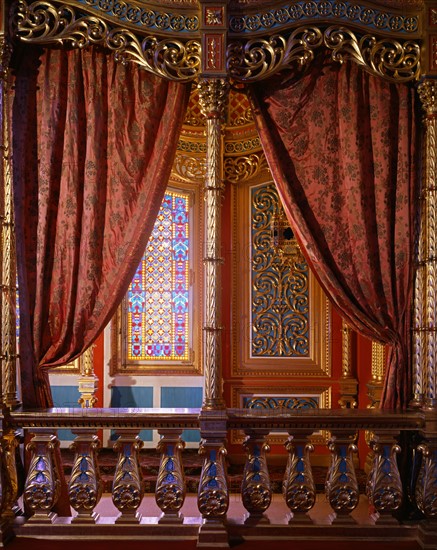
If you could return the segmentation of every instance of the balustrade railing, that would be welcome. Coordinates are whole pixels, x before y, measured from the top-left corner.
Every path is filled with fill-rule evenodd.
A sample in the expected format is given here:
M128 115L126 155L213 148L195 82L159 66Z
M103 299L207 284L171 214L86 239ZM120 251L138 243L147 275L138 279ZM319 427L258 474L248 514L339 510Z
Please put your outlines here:
M331 525L323 526L340 536L342 528L356 525L352 515L361 497L369 501L369 519L365 529L374 529L373 537L383 536L381 528L390 524L400 530L397 536L411 537L420 531L415 524L400 525L395 517L408 497L396 457L402 451L398 441L400 432L413 431L424 435L415 456L423 457L411 505L416 505L432 533L437 519L437 457L434 438L426 439L427 425L433 427L435 422L431 415L418 411L405 413L374 410L319 410L273 411L234 409L219 412L188 409L52 409L44 411L16 411L7 413L3 420L2 524L20 536L74 535L76 529L89 529L91 537L107 536L111 532L114 536L149 537L151 528L156 537L195 537L202 525L208 534L199 545L215 542L226 547L230 535L248 536L248 529L259 530L267 523L272 491L269 475L269 434L283 432L288 458L283 474L282 497L289 513L275 533L291 538L302 529L313 527L310 511L321 500L331 508ZM230 499L226 470L226 433L233 429L245 434L244 447L246 456L239 497L247 512L241 521L226 521ZM162 514L142 515L138 512L145 494L138 454L143 444L138 433L143 429L156 429L161 437L158 448L161 458L156 478L155 501ZM201 429L202 439L200 449L204 456L202 470L199 476L197 501L198 517L183 518L182 510L186 494L184 474L184 443L182 437L183 429ZM99 432L102 428L114 430L117 436L113 447L115 468L110 498L117 511L113 517L100 517L96 510L102 495L102 481L99 474ZM321 430L331 433L327 445L331 455L324 490L317 493L312 471L312 434ZM356 473L357 436L360 430L371 431L372 466L367 477L365 495L360 494ZM62 491L62 470L57 429L72 429L75 436L73 444L74 460L66 491ZM26 434L26 473L24 486L21 491L15 449L18 443L14 434L21 430ZM61 500L67 498L71 507L70 516L55 514ZM356 531L356 537L363 536L362 527Z

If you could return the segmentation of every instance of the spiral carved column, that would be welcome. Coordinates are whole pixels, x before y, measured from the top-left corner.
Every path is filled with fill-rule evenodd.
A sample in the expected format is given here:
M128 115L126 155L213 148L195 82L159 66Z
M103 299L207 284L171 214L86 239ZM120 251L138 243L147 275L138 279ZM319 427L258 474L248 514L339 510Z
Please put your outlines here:
M206 118L207 146L207 156L206 177L204 189L205 195L205 218L206 222L204 251L205 283L206 292L205 296L204 341L203 357L205 378L205 394L203 408L209 410L220 409L225 407L222 395L221 354L221 333L222 329L220 311L221 265L223 261L221 254L221 205L223 188L222 173L222 163L223 153L221 120L223 116L228 92L228 82L223 79L204 79L199 84L199 101L203 116Z
M3 186L0 192L0 214L2 223L1 252L1 264L2 268L1 279L1 303L2 323L1 327L2 393L4 403L11 408L16 407L19 403L17 395L16 370L17 349L16 344L16 315L15 310L16 292L15 245L13 207L12 172L10 113L10 96L9 92L10 84L10 71L9 66L12 50L4 33L0 33L0 89L2 125L1 132L2 182Z
M81 374L78 381L78 388L80 395L80 397L78 401L82 408L92 408L97 401L97 397L95 396L98 386L98 379L94 372L94 343L87 349L86 349L81 358Z
M413 379L415 399L420 402L422 393L424 397L423 408L433 410L437 408L436 380L437 376L437 310L435 306L437 301L437 196L436 175L437 145L436 141L437 131L437 107L436 86L433 80L424 80L419 87L419 95L426 114L425 119L425 174L422 192L422 209L421 216L424 226L422 230L425 240L423 248L423 257L416 274L416 285L420 288L415 290L419 292L423 281L425 282L425 306L424 325L418 326L421 318L422 308L415 302L415 346L417 347L419 338L423 345L425 358L422 365L421 355L415 348L414 381ZM419 293L415 298L420 301L421 297Z
M340 393L341 395L339 401L341 408L356 408L358 405L358 383L353 374L352 359L352 329L343 320L342 327L342 374L339 381L340 385Z

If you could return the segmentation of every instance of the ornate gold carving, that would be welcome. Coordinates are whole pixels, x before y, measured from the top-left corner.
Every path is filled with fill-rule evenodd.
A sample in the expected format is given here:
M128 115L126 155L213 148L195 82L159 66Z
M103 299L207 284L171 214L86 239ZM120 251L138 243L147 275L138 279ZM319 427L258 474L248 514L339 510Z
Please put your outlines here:
M238 156L242 153L249 153L262 152L262 148L260 140L258 136L247 139L241 140L227 140L225 144L225 154L228 155Z
M381 382L384 380L385 372L385 345L372 341L372 362L371 366L372 378L373 381Z
M229 496L226 478L225 458L226 454L226 448L222 445L207 444L205 441L201 441L199 452L205 455L198 490L198 507L204 518L222 518L226 515L229 505Z
M264 386L261 391L257 386L232 387L232 407L249 410L259 413L264 411L268 414L282 415L294 410L301 412L308 410L331 409L331 388L316 386L283 386ZM328 437L328 431L318 431L309 438L313 444L326 445ZM286 434L271 431L267 440L269 444L285 444ZM243 433L239 430L233 430L231 436L231 444L241 444L244 440Z
M437 192L436 183L437 170L436 166L437 160L437 122L436 115L437 111L436 88L433 80L426 80L419 85L418 91L424 108L426 112L425 123L425 175L423 189L423 197L421 217L425 226L424 231L425 235L424 254L426 299L425 304L425 325L422 329L422 336L425 340L426 358L426 365L424 377L425 408L432 409L437 408L437 371L436 367L437 349L437 333L435 329L437 322L437 316L435 308L437 297L436 259L437 255Z
M173 173L187 183L192 183L194 182L199 183L204 181L206 173L206 167L204 159L186 155L177 154L173 166Z
M270 451L270 447L265 441L265 435L251 433L246 439L243 445L246 450L247 456L244 468L242 484L241 489L243 505L252 517L262 515L270 505L272 497L272 492L266 458L266 453Z
M127 1L123 1L123 3L112 2L111 0L103 2L98 0L86 0L80 5L83 7L92 8L101 12L102 17L108 16L112 19L117 19L124 24L133 26L137 29L142 27L148 31L154 29L160 33L178 33L189 32L194 33L198 31L199 27L199 19L197 14L193 11L190 13L182 12L176 13L159 11L154 5L154 9L147 8L143 2Z
M225 408L225 404L222 396L221 355L220 291L221 287L221 233L221 205L223 185L222 180L222 162L223 152L221 130L221 121L223 117L229 88L228 82L223 79L205 79L199 82L199 101L202 112L207 120L207 171L205 181L205 219L206 223L204 259L205 271L205 285L206 289L205 298L204 337L203 357L205 378L205 394L203 407L207 409Z
M301 436L293 437L291 434L285 444L284 444L289 454L283 482L282 491L287 505L293 514L302 514L307 512L314 506L316 499L316 490L313 478L310 460L310 453L314 451L314 447L311 443L306 443L307 436Z
M332 51L332 59L341 63L346 60L354 61L371 73L395 82L405 82L418 79L420 75L420 45L412 41L401 42L390 38L379 39L373 35L367 34L359 38L347 28L334 26L328 28L323 32L316 27L305 27L296 28L288 38L277 34L267 38L256 38L243 42L233 42L229 44L227 52L227 63L229 74L236 80L248 81L266 78L287 66L305 66L314 59L314 51L323 44Z
M34 514L31 521L42 523L51 523L57 515L50 512L58 500L60 493L60 484L59 477L56 466L55 451L59 446L59 442L55 435L44 432L36 433L36 434L28 445L27 450L32 453L30 464L25 484L24 494L23 496L25 504Z
M97 437L91 432L79 432L71 447L75 452L75 457L68 486L69 497L71 506L79 513L72 521L85 523L97 521L99 516L93 512L100 499L102 494L102 486L100 478L96 455L97 451L100 446L100 442Z
M340 392L341 396L338 402L342 408L356 408L358 405L357 399L358 387L358 381L353 377L352 370L352 346L351 342L352 330L343 319L342 324L342 374L339 381L340 387Z
M276 31L300 21L314 23L315 20L336 20L343 24L353 23L365 30L369 28L400 35L417 33L419 29L419 17L413 8L421 8L419 0L383 0L382 4L390 5L394 11L381 10L374 5L346 0L339 2L329 0L322 2L302 1L286 4L276 3L274 8L264 8L260 0L234 0L231 5L241 4L236 14L231 11L230 24L230 30L235 33L246 34L257 32L269 32L273 29ZM251 5L255 6L258 4L264 9L260 12L250 10ZM411 13L405 13L405 7L410 8ZM404 10L398 10L402 6Z
M153 36L148 36L140 41L134 33L122 27L111 28L105 21L93 16L83 16L77 15L73 7L65 5L57 7L45 1L37 1L28 6L24 0L19 0L15 16L16 24L16 34L25 42L48 45L52 44L57 45L64 44L74 48L84 48L93 44L102 46L114 52L116 59L122 63L133 62L153 73L173 80L188 81L196 77L200 66L200 43L195 40L190 40L184 43L176 39L168 38L161 40Z
M359 498L359 491L353 461L353 454L357 452L357 447L354 442L355 435L348 437L343 435L339 436L334 435L328 443L328 447L331 452L332 460L328 473L325 488L327 498L331 506L336 513L342 515L350 514L355 509L358 504Z
M372 467L368 477L367 486L367 496L378 514L383 515L390 514L400 508L403 496L402 483L397 465L396 454L400 452L400 448L398 444L393 443L393 437L386 434L374 435L371 443L371 447L374 454L373 459Z
M2 179L3 187L1 191L0 204L0 213L2 224L2 236L1 259L2 266L1 279L1 286L2 292L1 301L2 323L1 327L2 399L7 406L14 407L19 404L17 393L16 381L17 377L16 372L17 349L16 334L16 269L12 178L11 136L10 121L11 117L10 108L10 84L9 80L10 74L9 66L12 50L6 36L0 35L0 82L1 104L1 118L2 122L0 151L1 149Z
M136 512L141 503L144 492L139 466L138 458L138 454L143 444L139 437L128 430L125 431L118 431L119 438L114 445L114 449L118 454L118 459L112 487L112 500L117 509L121 511L121 515L116 520L117 523L139 523L142 515Z
M435 488L437 483L437 448L435 441L429 444L425 443L418 446L418 450L422 453L423 457L418 479L416 485L416 489L415 494L418 507L425 515L428 520L435 520L437 517L437 501Z
M257 38L251 39L246 42L231 42L227 48L227 68L230 75L237 80L258 80L266 78L277 72L286 66L294 64L302 67L314 59L314 50L323 44L323 34L317 27L300 27L292 32L288 38L278 35L274 35L268 38Z
M298 264L295 260L291 265L283 260L283 255L275 247L276 243L280 247L279 238L283 231L273 226L275 217L286 220L276 188L272 184L254 188L252 198L251 227L252 240L251 307L252 342L251 353L254 357L308 357L310 344L309 309L309 269L302 255ZM290 239L295 237L288 225Z
M248 156L230 157L226 157L224 160L224 172L226 181L230 181L232 183L239 183L257 177L262 170L268 169L267 161L263 152L256 154L252 154Z
M173 520L177 519L182 520L179 512L184 503L186 491L185 487L184 470L183 470L181 453L185 446L185 444L180 437L181 430L177 431L160 430L161 439L158 445L158 451L161 452L161 458L155 492L156 503L163 512L162 520L168 519Z
M359 38L350 30L333 26L326 29L324 36L325 45L332 50L332 59L341 63L348 59L355 62L369 72L395 82L404 82L416 80L420 77L420 57L421 53L419 44L411 41L400 42L391 38L386 38L379 40L374 35L366 35Z
M238 312L233 335L233 349L232 376L255 376L259 377L286 376L299 377L306 376L329 376L330 368L330 305L311 272L298 273L299 278L304 276L308 289L307 295L308 319L317 319L317 323L310 323L306 334L308 349L307 354L275 356L265 354L259 357L253 353L253 336L260 337L252 328L252 309L256 291L262 300L263 287L259 286L259 292L254 289L255 279L252 274L252 267L256 259L252 254L252 237L247 229L247 225L253 217L253 200L255 195L260 197L256 215L263 216L264 223L259 223L260 231L259 250L256 254L260 261L256 266L262 276L262 267L270 262L278 268L276 275L279 279L280 270L283 269L283 288L295 289L296 298L301 294L297 286L296 272L285 268L272 252L271 243L270 218L265 214L272 209L267 204L263 207L263 194L258 193L258 186L245 180L236 190L237 211L235 217L238 223L234 233L240 236L233 242L236 251L234 269L235 307ZM280 203L270 176L267 171L262 172L259 179L263 182L259 187L267 190L265 199L271 205ZM276 305L281 306L277 283L272 289L279 301ZM261 231L261 225L265 225L265 230ZM265 307L267 316L269 308ZM265 292L269 288L267 282ZM283 339L288 345L285 335ZM299 307L295 301L294 307ZM261 300L260 307L264 304Z
M15 516L13 508L16 504L19 494L17 465L16 454L17 448L19 444L16 433L13 431L9 431L5 433L4 432L1 443L1 450L2 468L4 476L1 494L1 506L2 516L5 517L14 518Z
M98 386L98 379L94 372L94 343L82 354L81 369L81 375L78 382L78 388L80 395L78 402L82 408L89 408L93 407L97 400L96 393Z

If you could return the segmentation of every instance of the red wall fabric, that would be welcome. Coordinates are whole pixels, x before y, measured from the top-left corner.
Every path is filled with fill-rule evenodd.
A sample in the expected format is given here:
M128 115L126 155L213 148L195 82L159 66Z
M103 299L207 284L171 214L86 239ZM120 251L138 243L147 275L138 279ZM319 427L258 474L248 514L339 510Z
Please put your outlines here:
M67 362L81 354L95 339L110 319L127 288L147 243L166 187L189 94L189 86L164 80L139 69L135 64L122 65L115 62L114 57L96 50L48 50L41 52L26 47L22 60L17 62L13 116L14 180L21 319L20 344L23 402L27 406L49 406L51 401L45 369Z
M300 79L285 74L267 86L263 83L253 87L257 125L266 156L289 220L305 251L309 263L330 298L347 322L367 337L391 345L383 402L385 408L405 407L410 399L409 335L412 286L414 208L417 179L414 161L416 136L414 117L414 91L406 85L394 84L368 74L354 63L334 64L324 56L320 56Z

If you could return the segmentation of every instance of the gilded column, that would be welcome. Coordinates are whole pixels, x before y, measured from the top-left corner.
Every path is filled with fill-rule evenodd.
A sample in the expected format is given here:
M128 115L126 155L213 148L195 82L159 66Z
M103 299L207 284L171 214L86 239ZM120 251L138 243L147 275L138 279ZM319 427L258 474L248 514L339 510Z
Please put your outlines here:
M223 260L221 256L221 205L223 188L222 169L223 148L221 123L227 98L228 82L221 78L201 80L198 86L199 90L199 101L203 116L206 118L207 144L207 166L204 190L205 194L205 221L206 219L204 254L205 276L205 290L204 345L203 356L205 379L205 391L203 408L207 410L221 409L225 407L222 394L221 353L221 316L220 312L221 266Z
M424 326L414 328L419 334L423 343L425 357L423 363L424 369L415 364L414 377L415 394L424 393L424 409L435 409L437 405L436 385L437 369L436 363L437 357L437 282L436 278L437 258L437 204L436 165L437 151L436 147L437 117L436 86L434 80L427 79L420 84L418 89L420 98L425 112L425 172L422 191L422 209L421 216L424 226L422 234L425 236L423 250L423 264L425 287L425 305Z
M371 375L371 380L367 383L369 402L368 408L379 408L385 373L385 346L377 342L372 342L372 352Z
M339 381L340 387L340 392L341 396L339 402L341 408L355 408L358 406L357 397L357 390L358 386L356 378L353 376L352 367L352 330L344 320L342 326L342 374Z
M82 408L92 408L97 400L95 395L98 385L98 379L94 372L94 345L91 345L83 354L81 358L81 367L80 365L81 374L79 378L79 383L78 388L80 395L80 397L78 401Z
M1 354L2 362L2 394L4 403L11 408L15 407L20 403L17 396L16 369L17 350L16 345L16 315L15 311L16 295L15 246L13 210L12 172L10 114L10 98L9 89L11 48L4 31L0 31L0 87L2 127L1 132L2 179L3 185L0 195L0 213L2 226L1 263L1 287L2 291L1 302L2 322L1 326L2 350Z

